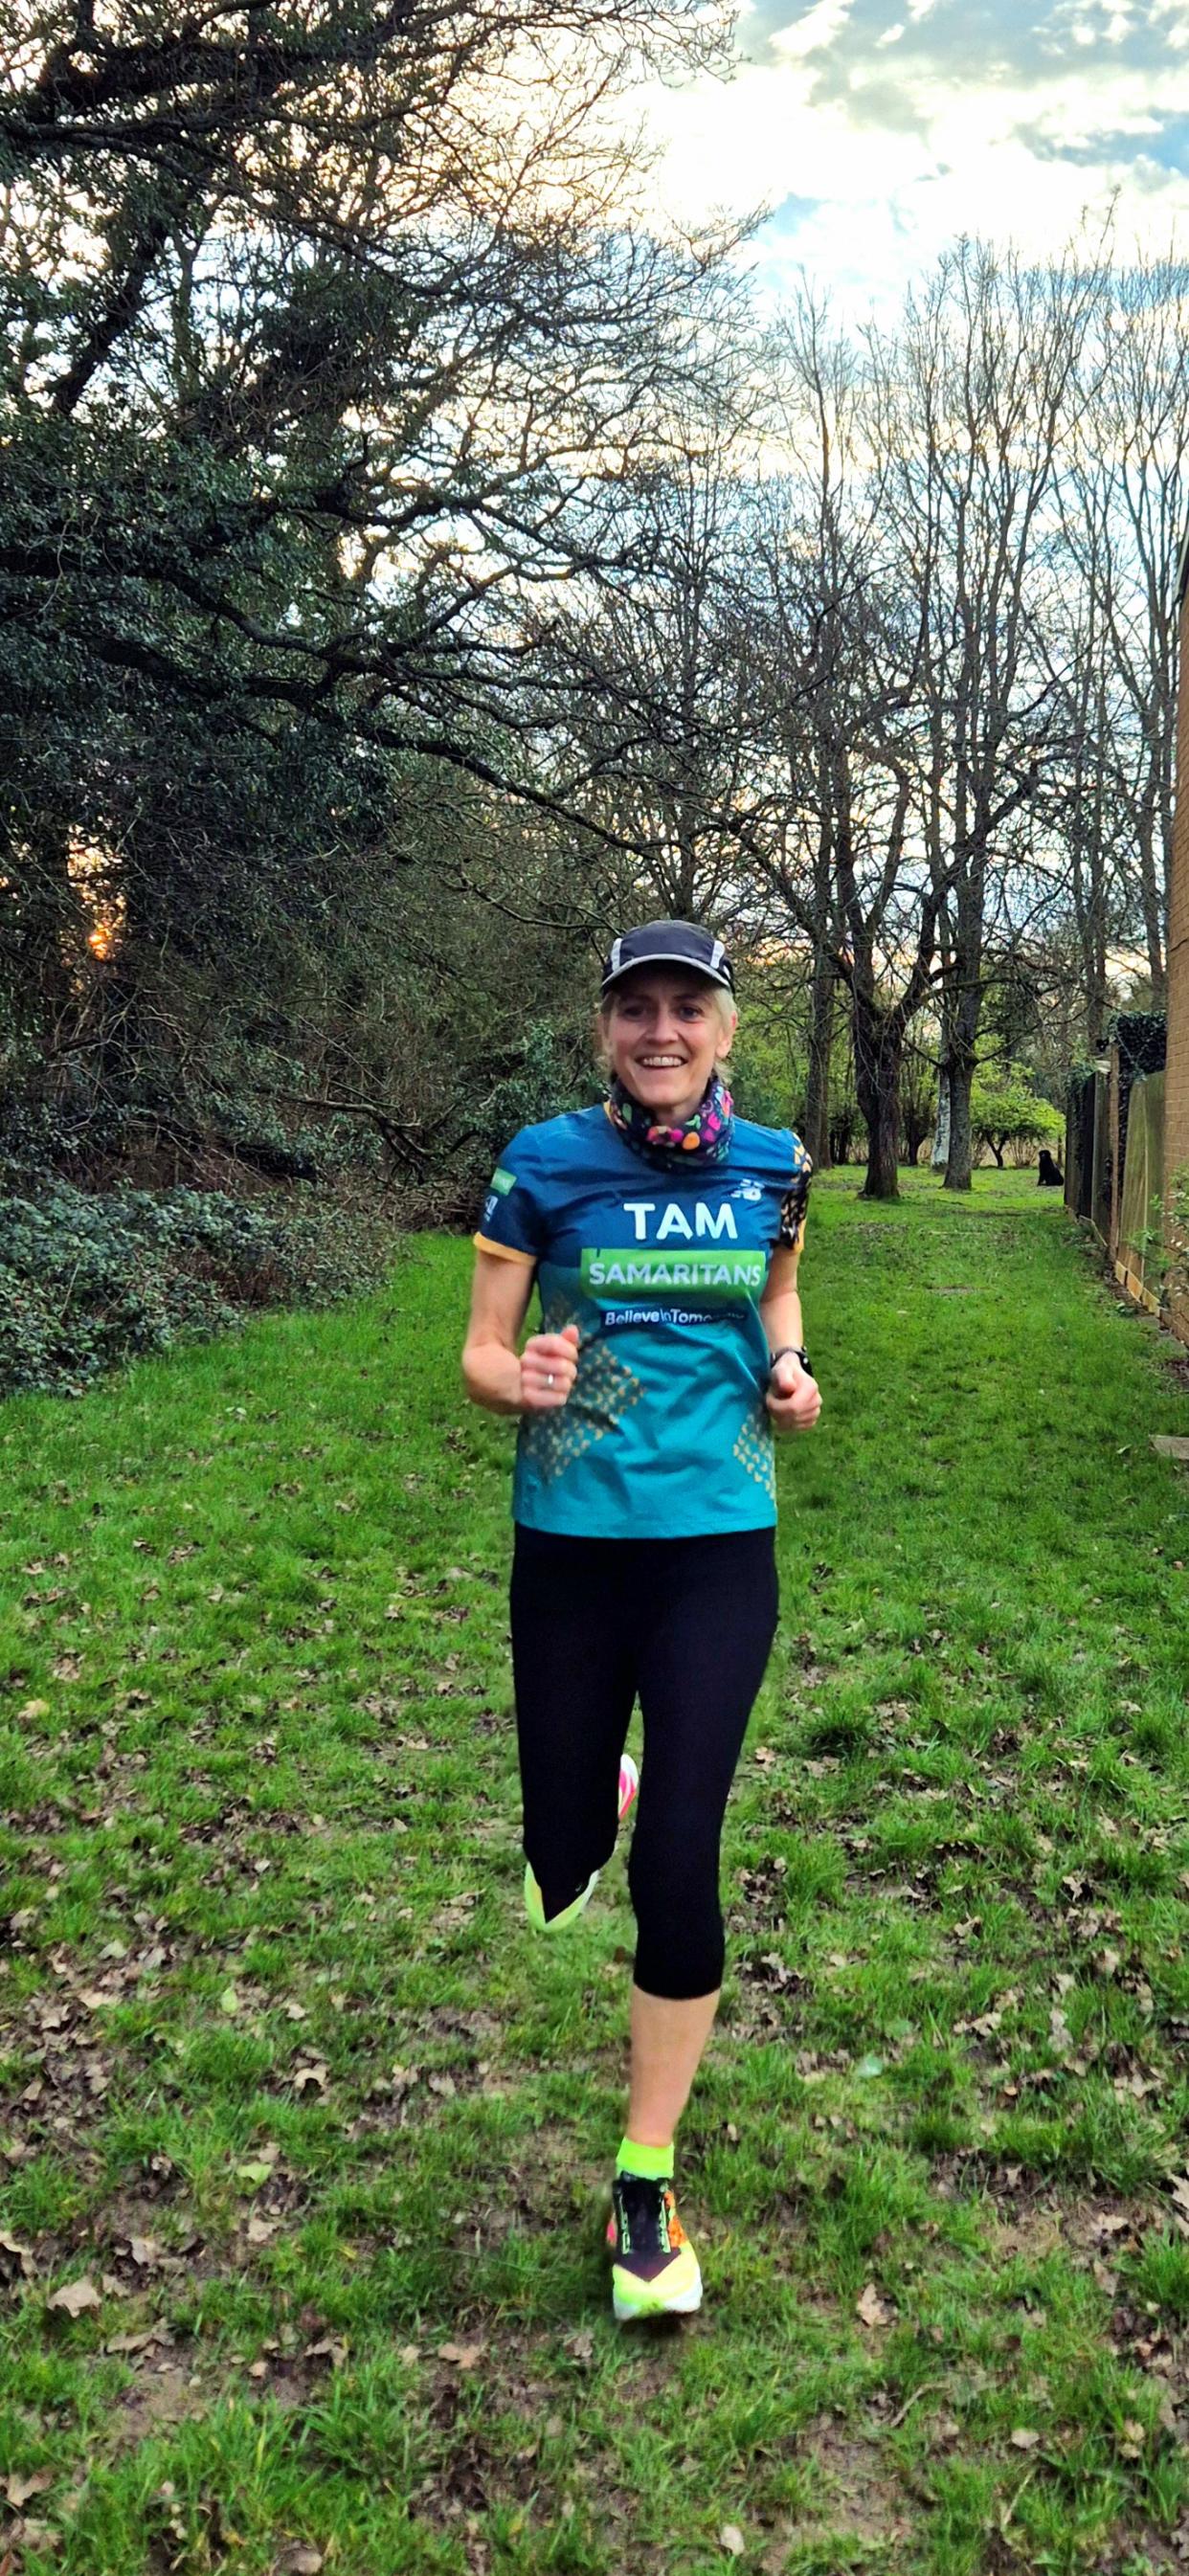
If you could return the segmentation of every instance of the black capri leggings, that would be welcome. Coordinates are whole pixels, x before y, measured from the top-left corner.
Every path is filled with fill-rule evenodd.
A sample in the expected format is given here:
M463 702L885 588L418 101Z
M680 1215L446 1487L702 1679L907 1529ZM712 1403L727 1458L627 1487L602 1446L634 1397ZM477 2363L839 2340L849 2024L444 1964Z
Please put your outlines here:
M511 1586L512 1647L524 1816L523 1849L540 1886L546 1918L560 1912L609 1858L616 1838L619 1764L636 1695L644 1723L644 1759L628 1875L637 1928L634 1981L648 1993L670 1999L701 1997L721 1984L725 1949L718 1886L721 1831L730 1786L777 1625L778 1588L772 1527L683 1538L590 1539L542 1532L517 1524Z

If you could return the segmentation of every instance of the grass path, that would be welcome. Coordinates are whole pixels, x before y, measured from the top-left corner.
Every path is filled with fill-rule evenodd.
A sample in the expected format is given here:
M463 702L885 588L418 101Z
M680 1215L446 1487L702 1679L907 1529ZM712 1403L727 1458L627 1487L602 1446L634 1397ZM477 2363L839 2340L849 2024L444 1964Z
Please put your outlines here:
M1186 1484L1148 1434L1189 1430L1189 1393L1153 1325L1117 1310L1062 1215L1022 1177L984 1175L965 1204L915 1176L899 1207L865 1207L841 1179L818 1183L804 1273L808 1332L828 1405L818 1435L781 1452L783 1628L732 1796L724 1872L730 1959L722 2019L683 2134L678 2179L709 2285L704 2315L675 2334L632 2339L609 2322L599 2199L620 2124L630 1925L621 1857L564 1951L523 1931L504 1602L511 1427L465 1409L455 1375L470 1255L458 1240L412 1242L386 1291L353 1311L263 1321L237 1340L140 1366L74 1404L27 1400L0 1412L0 1837L7 1936L0 1964L0 2576L238 2576L538 2576L705 2576L731 2562L786 2576L878 2567L917 2576L1189 2566L1189 2080Z

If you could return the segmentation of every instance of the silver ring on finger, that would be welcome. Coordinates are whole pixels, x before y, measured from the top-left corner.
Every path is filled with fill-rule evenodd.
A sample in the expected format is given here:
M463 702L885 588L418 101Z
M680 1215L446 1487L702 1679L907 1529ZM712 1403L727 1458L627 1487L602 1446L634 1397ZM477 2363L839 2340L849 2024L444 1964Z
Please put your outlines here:
M545 1381L547 1387L552 1388L555 1382L553 1373L547 1371Z

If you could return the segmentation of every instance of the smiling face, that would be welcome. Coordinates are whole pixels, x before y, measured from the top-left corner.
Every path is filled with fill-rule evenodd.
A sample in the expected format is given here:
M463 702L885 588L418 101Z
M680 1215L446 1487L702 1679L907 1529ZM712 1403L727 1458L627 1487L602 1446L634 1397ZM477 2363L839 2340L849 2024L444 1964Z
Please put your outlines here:
M610 1069L637 1101L660 1121L676 1124L691 1116L701 1100L717 1060L727 1056L734 1032L736 1016L726 993L690 970L642 967L613 988L602 1016Z

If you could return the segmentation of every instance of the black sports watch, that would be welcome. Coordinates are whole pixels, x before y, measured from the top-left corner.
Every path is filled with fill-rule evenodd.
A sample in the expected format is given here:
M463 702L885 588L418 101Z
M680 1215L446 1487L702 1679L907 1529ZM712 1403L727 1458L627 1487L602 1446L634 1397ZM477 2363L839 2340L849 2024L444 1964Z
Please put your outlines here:
M787 1355L795 1356L806 1373L812 1376L813 1372L807 1350L802 1346L785 1345L769 1353L769 1376L779 1359Z

